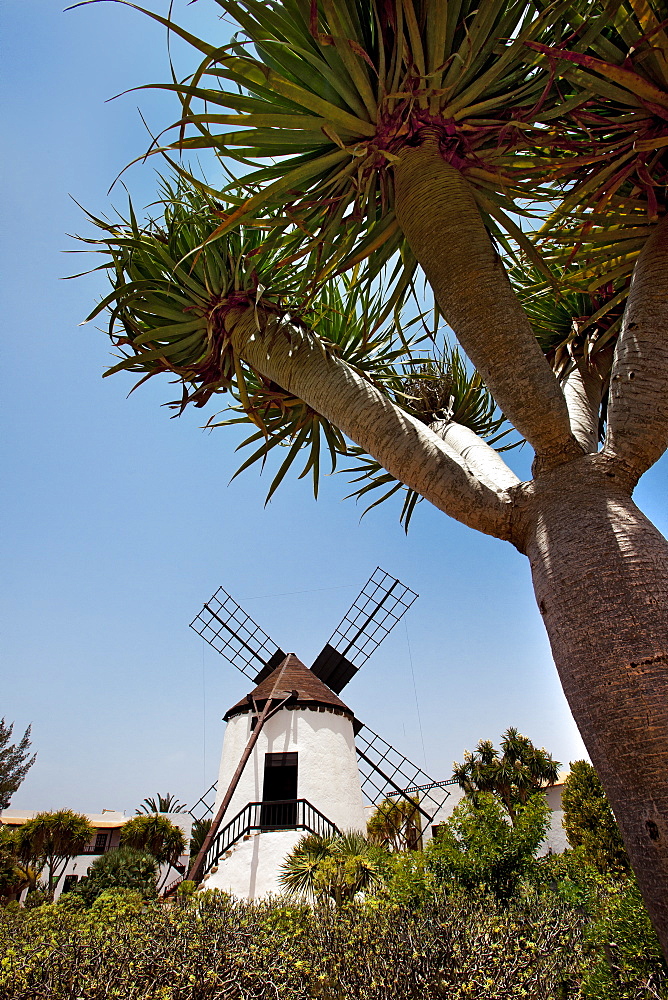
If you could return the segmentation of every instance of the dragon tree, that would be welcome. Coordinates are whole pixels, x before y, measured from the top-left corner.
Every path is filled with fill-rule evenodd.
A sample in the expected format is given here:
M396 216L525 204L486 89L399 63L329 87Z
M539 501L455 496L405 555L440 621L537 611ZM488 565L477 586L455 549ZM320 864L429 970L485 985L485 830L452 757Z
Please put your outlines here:
M113 289L92 315L109 309L109 332L121 358L111 369L176 376L182 387L176 407L201 406L227 392L233 411L223 423L248 423L249 466L284 444L273 490L301 452L316 486L323 454L353 463L362 494L380 499L403 492L405 522L421 498L470 527L508 542L528 557L537 600L568 701L615 814L650 913L668 955L668 546L632 499L634 486L668 446L668 223L665 216L668 157L668 41L664 0L281 0L215 0L239 29L231 41L205 42L160 14L150 14L192 45L198 59L187 78L159 84L175 96L175 119L152 148L170 163L161 191L162 211L151 220L95 220ZM532 481L520 482L496 446L505 419L534 451ZM187 164L200 149L211 150L222 168L218 178L195 176ZM425 281L436 312L436 324L415 313L411 297ZM442 317L460 347L438 339Z

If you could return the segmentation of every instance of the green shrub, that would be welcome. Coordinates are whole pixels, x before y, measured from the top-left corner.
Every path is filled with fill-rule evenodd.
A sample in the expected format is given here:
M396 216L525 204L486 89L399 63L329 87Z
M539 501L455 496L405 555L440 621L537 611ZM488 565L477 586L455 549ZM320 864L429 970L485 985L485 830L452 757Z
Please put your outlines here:
M426 869L444 890L455 888L492 893L499 902L508 902L518 895L523 882L533 869L537 853L544 839L549 823L549 808L542 795L532 796L525 805L516 804L513 824L509 819L502 805L491 793L477 792L475 800L466 798L455 808L448 822L443 825L425 850Z
M145 901L141 893L135 890L121 887L107 888L99 894L92 905L92 913L106 920L116 919L120 917L143 911Z
M24 903L25 909L30 909L40 907L49 902L49 894L45 889L39 888L34 888L27 893Z
M100 855L91 865L88 875L79 881L71 890L71 894L80 896L85 902L87 906L91 906L101 893L108 889L120 889L135 890L145 899L155 898L157 894L156 884L158 871L156 859L148 852L126 847L122 847Z
M668 967L662 956L660 946L636 883L631 879L620 884L603 905L585 934L585 949L593 961L588 962L581 995L588 1000L634 1000L641 997L668 998Z
M528 997L551 1000L575 994L583 921L574 911L555 900L522 902L501 909L492 897L472 899L462 895L427 903L415 911L383 898L338 908L329 903L314 907L281 899L255 903L236 902L225 893L197 893L194 906L168 908L150 905L140 910L109 913L101 896L92 908L77 912L55 905L13 915L0 910L0 996L5 1000L181 1000L313 1000L410 1000L469 1000L524 1000Z
M191 880L183 880L178 884L176 891L176 895L179 900L184 901L191 899L195 894L197 886L195 882Z

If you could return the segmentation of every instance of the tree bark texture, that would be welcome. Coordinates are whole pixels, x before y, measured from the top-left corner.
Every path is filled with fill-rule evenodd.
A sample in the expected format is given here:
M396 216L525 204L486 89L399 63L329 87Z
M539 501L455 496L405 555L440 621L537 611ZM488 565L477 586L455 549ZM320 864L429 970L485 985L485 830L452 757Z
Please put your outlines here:
M460 172L442 158L436 139L428 139L419 147L405 147L395 168L395 205L398 221L432 288L439 307L504 414L533 447L538 457L560 461L580 455L582 451L571 431L565 399L556 378L542 352L480 216L472 190Z
M551 643L554 658L569 705L611 803L642 892L666 955L668 950L668 543L631 500L631 484L617 462L603 455L590 455L544 473L532 484L525 484L523 509L517 521L519 546L529 556L536 596Z
M415 490L444 512L477 530L505 539L510 539L512 506L508 492L501 487L494 489L482 482L458 452L422 423L401 409L347 364L324 350L315 337L291 326L287 322L246 307L231 310L226 319L226 327L231 330L235 350L258 371L307 403L319 414L330 420L401 482Z
M595 369L588 366L586 360L579 360L564 381L563 390L567 405L571 426L576 439L586 453L594 453L598 450L599 438L599 416L602 396L603 380Z

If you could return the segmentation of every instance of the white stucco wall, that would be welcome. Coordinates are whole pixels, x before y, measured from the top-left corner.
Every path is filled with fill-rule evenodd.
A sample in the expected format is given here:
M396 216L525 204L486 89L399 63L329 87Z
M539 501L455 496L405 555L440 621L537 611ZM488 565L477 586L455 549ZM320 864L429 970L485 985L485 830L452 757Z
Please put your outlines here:
M562 822L564 813L561 798L563 781L545 790L545 797L551 810L550 825L546 839L540 854L558 854L568 849L569 845Z
M298 752L298 778L297 797L306 799L340 829L364 830L366 825L352 724L345 716L326 711L283 708L265 724L231 801L223 824L227 823L250 802L262 801L265 753ZM232 717L226 726L217 789L216 811L227 789L250 736L250 714Z
M306 799L340 829L365 830L366 824L352 724L345 716L326 711L284 708L275 714L264 726L230 803L222 826L231 821L248 803L262 801L265 753L298 753L297 797ZM219 859L217 871L211 873L202 887L223 889L241 898L256 898L281 891L277 878L280 864L305 833L304 829L258 833L235 844L230 857ZM226 792L250 736L250 714L232 717L227 725L223 745L214 814Z
M302 830L267 832L250 836L245 840L239 841L232 850L230 857L221 859L216 870L209 874L202 883L202 889L220 889L230 893L238 898L247 899L261 898L271 894L282 894L282 889L278 881L280 866L290 852L306 832Z

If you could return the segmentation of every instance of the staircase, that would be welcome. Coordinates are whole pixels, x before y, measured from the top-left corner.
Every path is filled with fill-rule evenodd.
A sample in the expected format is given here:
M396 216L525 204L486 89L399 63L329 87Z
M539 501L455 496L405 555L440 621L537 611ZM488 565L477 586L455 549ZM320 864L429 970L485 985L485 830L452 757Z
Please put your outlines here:
M333 836L339 832L336 826L306 799L293 799L268 802L251 802L219 831L212 843L205 860L204 873L208 872L232 846L248 834L284 830L303 830L322 836Z

